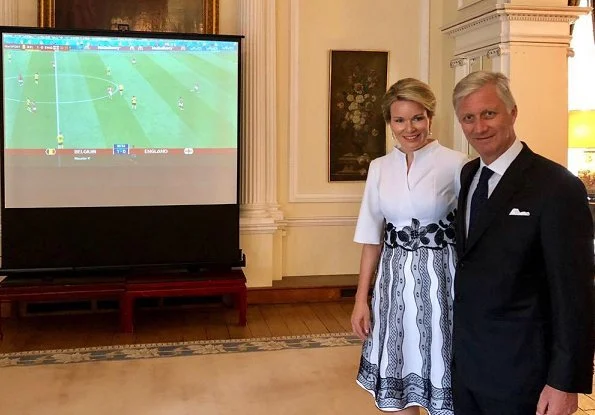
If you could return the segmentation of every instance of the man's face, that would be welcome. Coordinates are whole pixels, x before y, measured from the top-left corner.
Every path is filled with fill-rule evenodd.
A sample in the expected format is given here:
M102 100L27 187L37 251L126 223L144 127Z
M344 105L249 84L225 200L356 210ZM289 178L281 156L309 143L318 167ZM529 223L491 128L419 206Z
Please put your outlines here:
M465 135L470 144L479 154L484 163L491 164L511 146L515 140L514 124L517 114L516 106L508 112L504 103L497 93L496 86L488 84L459 101L456 110L456 114Z

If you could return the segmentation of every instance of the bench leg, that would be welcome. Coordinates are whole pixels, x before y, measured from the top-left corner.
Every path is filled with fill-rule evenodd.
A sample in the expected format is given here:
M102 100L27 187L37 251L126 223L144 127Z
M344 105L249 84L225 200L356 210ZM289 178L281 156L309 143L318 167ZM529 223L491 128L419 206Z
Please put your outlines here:
M120 305L120 315L121 331L125 333L133 333L134 329L133 322L133 313L134 299L130 296L125 294L121 296Z
M246 326L247 322L247 292L246 288L244 288L238 293L237 298L238 299L237 304L239 312L239 325L242 326Z

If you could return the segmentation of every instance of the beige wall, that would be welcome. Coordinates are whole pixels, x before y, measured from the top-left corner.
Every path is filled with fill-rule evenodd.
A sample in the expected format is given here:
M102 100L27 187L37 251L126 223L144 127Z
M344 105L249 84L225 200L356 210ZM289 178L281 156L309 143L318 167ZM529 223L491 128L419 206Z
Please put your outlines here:
M245 1L243 0L219 0L219 30L221 34L229 34L233 35L240 34L239 27L239 19L237 11L238 9L238 1Z
M423 50L421 20L424 1L402 2L395 8L395 0L376 0L373 7L365 0L329 0L278 1L278 33L279 129L279 192L282 209L288 221L285 237L283 275L332 275L358 272L360 247L352 242L354 227L364 182L328 183L328 126L329 56L330 50L384 50L389 52L388 85L405 76L421 77L423 64L419 52ZM389 137L387 148L393 146Z
M32 27L37 25L37 0L18 0L18 24L21 26L28 26Z
M431 1L430 26L430 71L429 82L433 89L437 98L437 110L433 126L433 134L443 145L453 148L453 114L451 102L451 95L454 84L454 79L452 71L449 66L454 48L454 40L442 34L440 30L447 22L445 15L456 13L456 3L452 1L441 2Z

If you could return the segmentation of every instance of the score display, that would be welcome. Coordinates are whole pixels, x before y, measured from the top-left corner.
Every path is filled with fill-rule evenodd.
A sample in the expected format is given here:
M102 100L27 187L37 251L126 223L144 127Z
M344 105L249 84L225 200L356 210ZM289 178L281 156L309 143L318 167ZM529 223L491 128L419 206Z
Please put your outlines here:
M116 155L128 155L129 153L129 145L127 144L114 144L113 147L113 154Z

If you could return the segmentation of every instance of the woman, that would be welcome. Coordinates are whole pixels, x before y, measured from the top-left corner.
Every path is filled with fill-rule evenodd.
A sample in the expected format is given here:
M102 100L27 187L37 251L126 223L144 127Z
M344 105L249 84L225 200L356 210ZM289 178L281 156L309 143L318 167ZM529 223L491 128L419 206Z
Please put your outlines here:
M391 86L383 98L382 112L398 145L393 151L371 162L354 238L355 242L363 244L357 293L351 320L354 332L364 341L357 383L374 395L378 409L410 415L418 414L418 407L424 407L432 415L453 415L450 379L452 317L452 289L455 266L454 227L453 221L456 204L458 175L467 158L464 154L445 148L431 138L431 126L437 100L428 85L416 79L406 78ZM376 277L370 312L368 294L374 273Z

